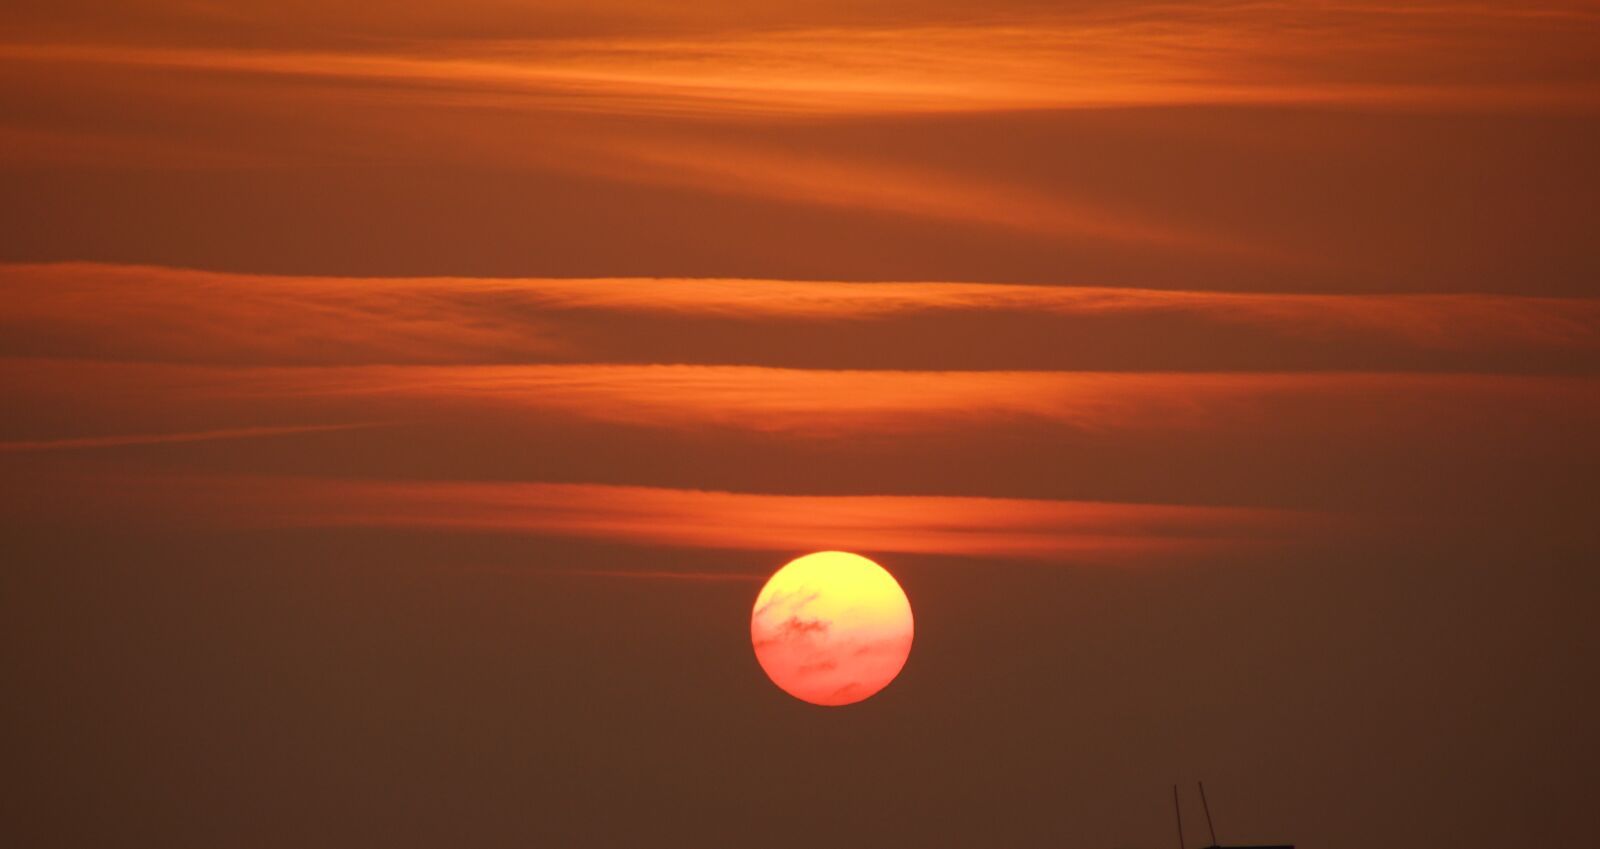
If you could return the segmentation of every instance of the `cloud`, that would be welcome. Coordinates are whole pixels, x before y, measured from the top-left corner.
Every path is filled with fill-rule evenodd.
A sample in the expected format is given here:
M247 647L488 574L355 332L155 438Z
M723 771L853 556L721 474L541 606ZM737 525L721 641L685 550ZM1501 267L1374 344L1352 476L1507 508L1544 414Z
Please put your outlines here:
M713 33L549 39L375 39L356 49L253 49L57 43L9 44L0 53L13 61L164 68L194 73L252 74L408 88L430 103L500 104L525 109L708 118L882 114L1220 103L1546 106L1595 103L1597 79L1576 63L1596 25L1595 15L1573 7L1524 10L1440 5L1406 8L1258 3L1228 5L1182 4L945 23L868 23L776 29L724 29ZM1532 56L1521 49L1536 42L1543 49Z
M383 426L383 422L313 425L245 427L183 433L134 434L37 440L0 441L0 453L15 453L173 444L268 437L351 430Z
M408 425L296 440L248 440L205 451L172 449L138 459L170 469L217 474L560 481L787 494L813 492L1274 505L1381 513L1471 516L1476 526L1593 524L1564 499L1584 486L1595 457L1586 435L1600 427L1600 394L1592 377L1350 372L1237 372L868 371L681 365L229 367L0 358L0 388L10 404L0 439L35 441L349 421L404 421ZM767 526L766 516L740 518L751 530Z
M1362 296L1212 293L954 283L858 283L737 280L368 279L266 276L74 264L0 266L0 287L10 307L0 319L0 390L9 402L0 435L14 467L99 460L54 448L159 442L173 447L123 459L192 472L434 480L519 479L755 492L1021 497L1194 504L1260 504L1362 511L1424 509L1567 522L1550 505L1578 484L1592 453L1582 437L1600 425L1595 300L1477 296ZM308 422L405 422L408 426L296 439L221 440L265 428L304 428Z
M822 638L826 636L832 625L831 621L819 619L802 619L795 615L791 615L775 624L764 621L763 615L772 604L758 607L753 616L755 621L760 623L758 635L753 637L754 646L758 649L783 643L801 643L811 638ZM808 669L803 667L797 671L820 671L833 668L837 665L830 662L828 665L813 665Z
M1403 9L1282 3L1121 5L1050 11L1035 3L1007 11L908 7L859 14L834 3L819 19L786 21L780 11L673 28L528 38L543 29L487 26L474 38L386 20L372 33L343 15L325 29L316 10L167 11L176 18L237 18L248 45L202 35L72 41L60 31L18 32L0 50L0 145L24 175L10 212L26 222L12 257L159 259L244 268L606 271L891 276L883 268L941 277L959 256L966 275L1034 280L1085 267L1129 281L1343 287L1394 276L1419 289L1524 276L1546 290L1578 291L1589 276L1580 227L1582 181L1549 176L1584 147L1580 120L1598 104L1594 12L1572 5L1532 10L1438 5ZM234 204L251 210L246 228L227 227ZM1470 210L1520 210L1514 221Z
M69 264L0 266L0 289L9 304L0 322L0 355L276 365L594 363L745 364L823 368L966 369L1042 368L1099 370L1301 368L1600 371L1600 299L1468 294L1432 295L1347 295L1173 291L1091 286L1038 286L950 282L865 283L695 279L563 279L294 277L204 272L158 267ZM950 346L951 336L990 340L983 346Z
M964 17L962 21L881 20L776 28L726 26L694 33L630 33L562 38L372 38L325 46L309 32L280 44L225 49L204 38L194 43L68 43L49 33L0 44L0 90L28 103L0 127L10 158L38 164L254 170L262 167L396 164L525 170L930 220L996 229L1026 237L1155 246L1184 253L1217 253L1278 269L1318 259L1219 230L1212 219L1118 208L1117 197L915 162L910 158L800 147L794 134L774 133L764 142L736 130L889 118L977 116L1110 108L1236 105L1583 112L1600 105L1600 78L1586 61L1599 37L1593 13L1564 7L1532 11L1445 6L1409 8L1253 3L1195 4ZM42 84L60 101L96 105L80 117L31 106Z
M989 179L976 179L949 172L832 154L801 153L768 147L658 138L645 140L600 140L588 142L587 152L607 151L613 156L568 162L606 177L814 205L879 212L1000 228L1032 235L1151 245L1191 252L1218 253L1259 262L1286 262L1286 258L1218 233L1133 217L1102 206Z
M562 421L701 433L710 428L787 438L878 436L981 431L1007 425L1047 426L1081 434L1161 434L1341 433L1368 430L1407 438L1439 427L1555 420L1576 424L1600 415L1593 379L1468 374L1251 372L1247 373L813 370L739 366L661 365L369 366L303 368L192 366L0 359L0 386L29 405L126 420L188 422L183 430L213 429L244 414L265 422L291 415L433 424L494 422L526 431Z
M531 482L401 481L265 477L199 478L176 476L129 485L152 500L166 502L159 511L182 510L188 521L203 517L237 526L399 528L575 537L641 545L790 552L837 548L868 552L916 553L1029 560L1127 561L1152 554L1204 553L1304 541L1335 526L1327 517L1304 511L976 497L779 495L630 486ZM798 622L797 630L818 627Z
M55 265L0 265L0 290L8 299L0 324L7 331L4 346L12 354L217 362L317 363L364 362L477 362L550 358L559 354L560 346L540 324L536 301L518 297L515 284L489 280L362 280L326 277L280 277L199 272L150 267L71 263Z

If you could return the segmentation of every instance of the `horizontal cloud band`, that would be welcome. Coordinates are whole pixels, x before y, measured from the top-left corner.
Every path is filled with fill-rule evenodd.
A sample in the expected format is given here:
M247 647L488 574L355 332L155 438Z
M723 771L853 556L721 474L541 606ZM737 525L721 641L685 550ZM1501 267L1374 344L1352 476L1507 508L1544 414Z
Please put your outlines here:
M407 88L459 103L468 92L499 96L523 108L702 117L958 112L1201 103L1594 104L1596 79L1577 70L1597 18L1582 6L1508 9L1446 5L1314 7L1291 3L1244 4L1162 4L1152 9L1016 16L997 22L728 30L703 36L493 40L369 40L358 49L328 50L285 45L276 49L230 50L202 47L12 42L0 54L13 61L162 68L211 74L257 74ZM1478 54L1481 66L1502 68L1495 78L1464 72L1456 56ZM1539 44L1537 54L1517 50L1521 44Z
M1307 295L939 282L869 283L676 279L337 278L224 274L156 267L69 264L0 266L0 288L9 306L0 320L0 356L152 360L221 364L346 365L377 363L489 364L577 362L743 364L814 368L1214 370L1284 369L1600 371L1600 299L1479 295ZM984 345L949 345L950 338L983 338Z
M980 497L866 495L862 496L780 495L629 486L532 482L433 481L429 482L247 476L222 478L173 475L133 476L105 474L95 498L122 520L245 527L357 527L520 534L580 538L639 545L796 552L834 547L852 550L1021 559L1065 559L1098 562L1122 561L1154 554L1202 553L1305 542L1343 524L1317 513L1266 509Z

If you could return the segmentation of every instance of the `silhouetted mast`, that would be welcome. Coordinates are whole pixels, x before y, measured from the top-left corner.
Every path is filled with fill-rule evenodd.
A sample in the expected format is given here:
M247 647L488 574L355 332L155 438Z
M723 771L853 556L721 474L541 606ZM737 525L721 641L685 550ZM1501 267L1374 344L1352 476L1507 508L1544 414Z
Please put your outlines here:
M1175 783L1173 786L1173 793L1180 849L1185 849L1181 813L1181 806L1179 802L1178 792L1178 788Z
M1202 849L1294 849L1293 844L1283 844L1224 847L1217 840L1208 800L1205 794L1203 782L1197 782L1212 843ZM1179 849L1186 849L1183 830L1181 807L1178 785L1174 784L1173 789L1174 806L1179 842Z
M1202 801L1203 808L1206 818L1213 848L1219 846L1211 816L1203 785L1203 781L1197 781Z

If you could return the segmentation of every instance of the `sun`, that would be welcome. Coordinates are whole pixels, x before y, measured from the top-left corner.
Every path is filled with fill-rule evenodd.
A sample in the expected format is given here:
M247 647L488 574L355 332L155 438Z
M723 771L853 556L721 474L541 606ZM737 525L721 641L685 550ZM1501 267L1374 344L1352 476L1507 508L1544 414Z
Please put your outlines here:
M798 557L775 572L757 596L751 618L751 639L760 666L777 686L796 698L816 705L835 706L857 703L879 692L899 674L908 657L913 639L913 618L908 598L894 577L880 565L862 556L840 551L824 551Z

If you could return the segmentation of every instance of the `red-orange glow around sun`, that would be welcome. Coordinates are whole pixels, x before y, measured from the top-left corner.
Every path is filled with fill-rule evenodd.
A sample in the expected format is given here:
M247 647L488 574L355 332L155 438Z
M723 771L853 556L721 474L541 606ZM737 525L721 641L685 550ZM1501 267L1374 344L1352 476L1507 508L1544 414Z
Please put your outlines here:
M913 640L913 619L909 601L896 580L877 563L855 554L827 550L797 558L775 572L758 595L752 615L751 636L757 659L771 680L787 693L809 703L830 706L852 704L876 694L896 677L907 660Z

